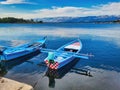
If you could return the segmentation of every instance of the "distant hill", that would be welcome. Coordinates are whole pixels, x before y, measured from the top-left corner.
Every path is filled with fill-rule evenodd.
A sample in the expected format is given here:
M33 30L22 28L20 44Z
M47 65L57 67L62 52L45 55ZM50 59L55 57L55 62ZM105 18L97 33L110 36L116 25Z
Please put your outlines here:
M120 23L120 15L118 16L111 16L106 15L102 16L94 16L80 17L56 17L46 18L42 18L28 19L17 18L11 17L0 18L0 23L47 23L45 22L50 23Z
M0 18L0 23L42 23L42 21L41 21L37 20L39 21L35 21L32 19L26 19L18 18L10 17L6 17L4 18Z
M103 16L94 16L80 17L59 17L45 18L37 18L33 20L37 21L40 20L44 22L60 23L62 22L67 23L109 23L107 22L116 23L116 22L120 23L120 15L118 16L111 16L105 15Z

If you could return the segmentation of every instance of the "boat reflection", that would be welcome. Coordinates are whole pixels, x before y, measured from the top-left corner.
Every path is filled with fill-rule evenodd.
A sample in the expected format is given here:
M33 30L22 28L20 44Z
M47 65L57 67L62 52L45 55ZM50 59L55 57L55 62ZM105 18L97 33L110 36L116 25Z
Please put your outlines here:
M15 60L7 61L1 61L0 64L0 76L4 76L7 72L9 70L16 66L28 61L29 59L33 58L33 57L38 55L39 54L41 53L38 51L27 55L26 56Z
M0 77L4 76L7 72L7 71L6 67L2 64L0 62Z
M53 70L49 68L48 69L45 74L45 76L47 76L49 80L49 85L47 85L51 88L54 88L55 86L55 79L60 79L66 75L64 74L67 74L76 64L80 59L77 58L75 59L74 60L63 67L57 70Z

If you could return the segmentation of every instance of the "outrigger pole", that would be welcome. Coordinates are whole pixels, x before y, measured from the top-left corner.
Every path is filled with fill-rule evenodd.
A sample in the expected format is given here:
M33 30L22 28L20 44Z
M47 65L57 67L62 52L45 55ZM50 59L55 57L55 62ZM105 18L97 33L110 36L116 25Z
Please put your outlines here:
M59 51L51 49L47 49L43 48L39 51L46 53L50 52L59 53L57 54L62 53L63 53L67 56L71 56L71 55L76 57L85 59L89 59L89 57L93 57L95 55L89 54L87 54L77 53L65 51Z

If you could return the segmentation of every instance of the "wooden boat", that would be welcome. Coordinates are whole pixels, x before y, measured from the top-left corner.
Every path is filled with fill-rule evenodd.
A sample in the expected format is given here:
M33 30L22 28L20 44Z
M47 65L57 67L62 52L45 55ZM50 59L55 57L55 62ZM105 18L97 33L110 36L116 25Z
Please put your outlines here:
M2 48L0 51L0 61L9 61L18 59L26 57L29 55L29 56L34 55L36 55L34 54L40 52L40 49L45 45L46 37L44 37L44 38L35 42L29 43L15 47L9 48Z
M88 57L86 55L80 54L80 50L82 49L82 44L80 40L76 40L74 41L69 43L63 46L56 50L41 50L44 52L48 52L48 57L44 60L47 66L51 69L59 69L66 65L72 61L77 57L77 58L81 58L88 59Z

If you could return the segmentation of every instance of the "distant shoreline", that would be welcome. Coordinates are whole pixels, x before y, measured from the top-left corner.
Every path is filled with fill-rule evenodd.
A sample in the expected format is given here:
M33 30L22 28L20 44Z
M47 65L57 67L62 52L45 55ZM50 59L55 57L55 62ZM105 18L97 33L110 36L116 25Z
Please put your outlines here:
M44 22L41 24L52 23L54 24L59 23L57 24L62 23L72 23L85 24L120 24L120 22Z
M61 22L57 21L59 22L45 22L41 20L27 19L17 18L11 17L7 17L5 18L0 18L0 25L2 23L6 24L4 23L13 24L40 24L53 23L53 24L56 23L73 23L86 24L120 24L120 20L106 21L84 21L76 22L78 21L74 22L76 21L72 22L71 21L69 22L70 21L64 22L65 21Z
M32 22L28 23L30 22L24 23L25 22L18 23L20 22L13 23L7 22L3 22L1 23L0 21L0 24L68 24L66 23L70 24L68 23L73 24L120 24L120 22L45 22L35 23L37 22L34 23L30 23Z
M13 23L24 24L28 24L26 23L31 24L29 23L33 24L38 23L43 23L43 21L38 20L40 21L35 21L32 19L26 19L28 20L21 18L17 18L11 17L7 17L5 18L0 18L0 23L9 23L13 24L11 23L15 24Z

